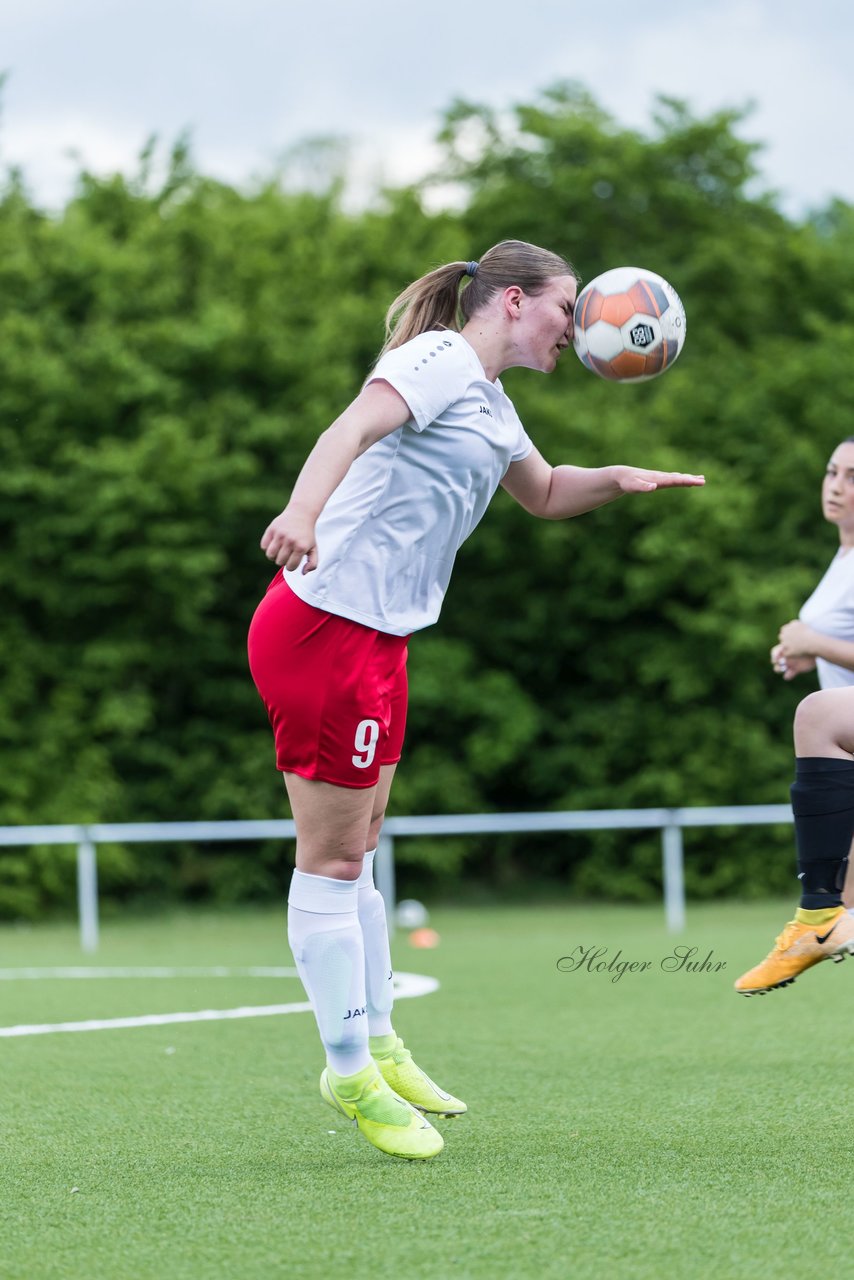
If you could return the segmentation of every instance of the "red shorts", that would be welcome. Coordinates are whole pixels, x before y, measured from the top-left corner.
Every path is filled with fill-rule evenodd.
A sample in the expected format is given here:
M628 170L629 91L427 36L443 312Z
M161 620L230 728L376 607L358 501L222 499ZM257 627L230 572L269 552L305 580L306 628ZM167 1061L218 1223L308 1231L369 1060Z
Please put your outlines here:
M292 591L279 570L257 608L249 628L248 651L251 674L267 710L275 738L277 769L345 787L366 788L378 783L380 767L400 760L405 729L407 700L407 638L387 634L308 605Z

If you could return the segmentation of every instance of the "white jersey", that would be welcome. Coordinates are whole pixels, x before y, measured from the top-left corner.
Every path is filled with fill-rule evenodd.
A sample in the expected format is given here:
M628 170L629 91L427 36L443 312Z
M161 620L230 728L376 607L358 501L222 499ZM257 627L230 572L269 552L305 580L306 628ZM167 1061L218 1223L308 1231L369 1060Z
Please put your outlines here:
M840 547L818 585L800 611L800 618L817 632L848 641L854 641L854 551ZM819 682L823 689L854 684L854 671L817 657L816 665Z
M510 464L528 456L533 446L499 381L489 381L473 348L458 332L430 330L382 356L367 381L385 380L402 396L413 415L405 425L368 448L353 464L324 507L316 526L318 568L305 576L299 569L283 572L290 586L306 603L387 633L405 636L437 620L458 549L479 522Z

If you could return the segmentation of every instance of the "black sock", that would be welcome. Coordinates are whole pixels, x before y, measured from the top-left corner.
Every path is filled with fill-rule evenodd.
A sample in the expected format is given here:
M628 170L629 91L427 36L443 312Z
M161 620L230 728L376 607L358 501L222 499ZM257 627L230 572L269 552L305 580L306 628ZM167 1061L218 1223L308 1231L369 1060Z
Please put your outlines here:
M790 790L796 835L798 870L802 891L800 907L809 910L823 909L841 905L849 850L854 832L854 761L824 757L801 757L796 760L796 776Z

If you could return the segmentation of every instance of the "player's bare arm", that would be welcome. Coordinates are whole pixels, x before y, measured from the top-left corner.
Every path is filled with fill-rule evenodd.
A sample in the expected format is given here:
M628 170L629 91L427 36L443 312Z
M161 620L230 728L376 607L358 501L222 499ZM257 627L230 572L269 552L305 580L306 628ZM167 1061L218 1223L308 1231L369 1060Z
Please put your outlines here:
M352 464L370 445L397 430L411 417L409 408L401 395L383 380L370 382L333 424L321 434L303 466L286 507L266 528L260 544L269 559L288 570L296 569L304 560L303 573L311 572L317 565L315 525L321 510Z
M510 465L502 483L509 494L533 515L548 519L565 519L588 512L617 499L625 494L651 492L661 488L703 486L705 481L703 476L683 473L657 471L617 464L600 468L587 468L565 465L552 467L535 448L526 458Z

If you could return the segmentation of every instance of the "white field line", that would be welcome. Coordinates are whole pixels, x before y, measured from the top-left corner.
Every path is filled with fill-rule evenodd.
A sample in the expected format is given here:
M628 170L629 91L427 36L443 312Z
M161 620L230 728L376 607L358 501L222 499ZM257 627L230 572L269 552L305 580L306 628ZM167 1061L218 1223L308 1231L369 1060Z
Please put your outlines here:
M157 1026L169 1024L265 1017L311 1011L309 1002L297 1003L259 1006L247 1006L222 1010L214 1009L186 1012L158 1014L46 1024L37 1024L0 1027L0 1039L67 1032L77 1032ZM396 973L394 977L395 998L412 998L428 994L438 989L440 983L434 978L416 974Z
M271 1016L282 1014L308 1011L311 1007L307 1002L281 1005L241 1007L227 1010L212 1010L146 1015L100 1020L96 1019L76 1022L23 1025L0 1028L0 1038L21 1037L66 1032L80 1032L113 1029L122 1029L192 1022Z
M0 969L0 981L32 980L95 979L169 979L179 977L217 978L246 977L275 978L293 978L299 975L294 967L268 966L258 966L238 968L224 966L202 967L125 967L97 968L80 966L75 967Z

